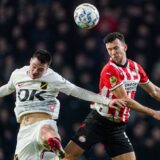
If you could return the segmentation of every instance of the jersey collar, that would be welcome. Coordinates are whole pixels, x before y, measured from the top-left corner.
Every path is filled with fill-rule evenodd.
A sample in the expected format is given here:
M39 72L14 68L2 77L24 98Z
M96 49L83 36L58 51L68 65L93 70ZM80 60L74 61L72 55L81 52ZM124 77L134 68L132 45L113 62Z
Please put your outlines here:
M127 67L128 63L128 58L126 61L124 65L118 64L117 64L112 60L110 59L111 62L115 64L119 67Z

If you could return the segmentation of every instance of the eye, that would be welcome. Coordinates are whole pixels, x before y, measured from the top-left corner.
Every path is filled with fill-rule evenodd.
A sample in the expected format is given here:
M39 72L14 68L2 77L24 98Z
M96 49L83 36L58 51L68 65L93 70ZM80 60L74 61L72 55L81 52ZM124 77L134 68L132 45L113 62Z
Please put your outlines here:
M45 70L43 68L39 68L38 70L39 72L43 72Z
M117 46L113 48L116 50L118 50L120 48Z

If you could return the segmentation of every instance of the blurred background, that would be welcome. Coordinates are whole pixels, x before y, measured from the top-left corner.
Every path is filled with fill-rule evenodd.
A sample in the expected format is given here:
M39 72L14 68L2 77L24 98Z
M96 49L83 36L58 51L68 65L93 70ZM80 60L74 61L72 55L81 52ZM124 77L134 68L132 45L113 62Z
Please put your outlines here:
M53 57L53 62L51 67L56 71L75 84L98 93L99 74L102 67L109 59L102 40L107 33L115 31L122 32L126 37L126 41L128 45L128 57L140 63L146 71L151 81L160 87L160 56L159 52L160 48L160 0L84 0L86 1L78 0L0 0L0 85L5 84L8 80L12 71L16 68L20 68L28 63L30 57L35 50L40 49L46 49L52 53ZM152 118L135 112L131 112L131 116L128 125L127 132L136 152L137 160L156 160L160 159L160 123ZM0 160L12 160L16 143L16 138L19 126L16 122L14 112L15 94L0 99ZM60 117L58 121L59 131L62 137L62 144L65 146L77 129L82 121L90 110L89 103L78 99L60 94L59 97L61 104ZM98 8L100 15L100 20L97 26L93 29L89 30L85 30L78 28L74 22L73 13L76 6L84 2L92 3ZM81 160L110 160L104 151L104 145L98 144L79 159ZM139 88L136 99L144 105L151 106L155 109L160 109L160 103L156 102Z

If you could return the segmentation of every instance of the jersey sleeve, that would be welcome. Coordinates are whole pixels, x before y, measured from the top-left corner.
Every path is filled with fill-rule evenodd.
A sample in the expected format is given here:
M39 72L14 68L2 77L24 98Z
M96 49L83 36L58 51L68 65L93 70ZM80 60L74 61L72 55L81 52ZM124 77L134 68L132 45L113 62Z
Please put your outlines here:
M140 66L142 65L138 65L140 78L140 84L144 84L149 82L149 79L146 73L142 67Z
M0 87L0 97L3 97L12 93L16 90L13 82L14 73L15 73L14 71L11 75L10 79L9 79L8 83Z
M87 101L94 102L102 104L107 105L109 104L110 100L104 96L102 96L99 94L97 94L93 92L87 90L77 86L67 80L60 75L58 73L56 76L57 80L55 81L57 81L55 85L57 90L57 92L61 92L67 94L65 95L70 95L77 98Z
M60 75L58 73L54 72L52 79L53 77L53 89L55 89L58 91L56 92L61 92L67 94L65 95L70 95L72 91L72 89L76 86L70 82Z
M119 86L123 84L123 82L120 76L120 71L116 68L113 66L110 65L106 67L105 68L103 71L102 69L100 81L100 85L105 86L110 90L113 90Z

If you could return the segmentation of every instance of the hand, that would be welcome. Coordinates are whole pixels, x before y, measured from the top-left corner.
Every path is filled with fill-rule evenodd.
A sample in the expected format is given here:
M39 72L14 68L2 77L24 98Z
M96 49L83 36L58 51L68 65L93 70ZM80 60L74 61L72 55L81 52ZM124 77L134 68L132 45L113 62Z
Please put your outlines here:
M157 119L155 120L160 120L160 111L155 111L153 115L153 118Z
M109 107L114 108L118 108L116 107L120 108L124 108L125 105L126 107L126 102L124 100L120 99L112 99L109 103Z

